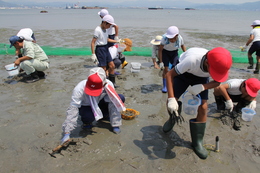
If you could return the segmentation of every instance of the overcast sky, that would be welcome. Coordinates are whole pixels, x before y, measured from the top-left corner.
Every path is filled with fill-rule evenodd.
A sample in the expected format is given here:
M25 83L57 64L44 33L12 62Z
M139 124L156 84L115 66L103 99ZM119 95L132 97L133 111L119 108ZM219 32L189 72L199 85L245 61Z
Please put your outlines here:
M255 2L259 0L185 0L187 1L195 3L212 3L221 4L234 3L234 4L250 2ZM75 3L80 2L84 3L89 2L104 2L104 0L36 0L38 1L32 0L1 0L3 1L12 3L15 2L19 2L26 1L43 2L66 2ZM137 1L137 4L139 0L105 0L105 2L116 2L133 1ZM164 0L140 0L143 1L155 1L159 2ZM183 1L181 0L168 0L171 1Z

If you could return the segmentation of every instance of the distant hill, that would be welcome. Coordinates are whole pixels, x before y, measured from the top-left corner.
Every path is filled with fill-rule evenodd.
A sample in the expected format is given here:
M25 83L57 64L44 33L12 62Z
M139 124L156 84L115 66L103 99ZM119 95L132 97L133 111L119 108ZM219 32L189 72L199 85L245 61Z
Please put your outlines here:
M256 11L260 11L260 1L253 2L249 3L238 4L228 4L228 0L226 4L214 4L210 3L204 4L200 4L187 1L170 1L166 0L162 1L148 1L144 0L140 1L126 1L122 0L122 2L116 3L106 2L108 1L100 2L95 2L94 0L91 2L81 2L77 5L82 6L95 6L113 8L145 8L152 7L173 8L183 8L181 9L187 8L204 9L225 10L235 10ZM73 6L73 0L72 3L64 2L57 2L39 3L35 1L29 0L22 0L24 1L19 0L15 0L11 3L3 2L5 1L0 0L0 7L21 7L26 6L31 7L35 6L42 7L54 7L65 8L67 4L68 5Z

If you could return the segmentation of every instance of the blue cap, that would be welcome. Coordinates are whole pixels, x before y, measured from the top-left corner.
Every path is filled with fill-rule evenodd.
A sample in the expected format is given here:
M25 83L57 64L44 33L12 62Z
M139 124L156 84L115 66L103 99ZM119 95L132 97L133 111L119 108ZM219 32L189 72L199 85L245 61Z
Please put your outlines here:
M17 41L21 40L21 38L17 36L12 36L12 38L11 36L9 40L11 44L10 47L11 48Z

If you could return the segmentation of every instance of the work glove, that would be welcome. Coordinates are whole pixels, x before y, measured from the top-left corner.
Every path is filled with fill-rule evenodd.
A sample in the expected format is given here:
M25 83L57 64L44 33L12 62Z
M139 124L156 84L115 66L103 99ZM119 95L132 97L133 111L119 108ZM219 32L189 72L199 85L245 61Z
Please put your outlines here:
M230 99L231 100L226 100L225 105L226 109L230 110L231 113L232 111L234 106L232 100Z
M63 144L70 139L70 134L68 133L66 134L65 134L63 138L61 140L61 146Z
M120 37L116 36L115 36L114 40L120 40L122 40L118 38Z
M198 85L194 85L189 88L188 91L190 93L193 95L197 95L201 92L205 90L204 86L201 84L196 84Z
M160 69L163 69L164 68L164 64L165 63L161 62L159 64Z
M178 112L178 110L179 106L175 98L176 97L171 97L173 98L168 98L168 102L167 106L170 113L172 114L174 112Z
M256 109L256 100L255 100L251 102L247 107L254 110Z
M93 63L96 65L99 63L97 58L95 54L92 54L91 58Z
M243 45L245 46L240 46L240 48L242 52L246 52L247 51L247 47L249 46Z

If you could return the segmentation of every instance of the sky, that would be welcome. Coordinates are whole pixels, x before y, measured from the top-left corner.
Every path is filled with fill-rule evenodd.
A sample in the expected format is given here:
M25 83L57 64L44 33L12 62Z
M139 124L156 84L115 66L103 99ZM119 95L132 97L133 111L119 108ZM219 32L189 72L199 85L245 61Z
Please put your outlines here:
M187 1L195 3L207 3L224 4L230 3L237 4L249 2L256 2L260 0L184 0ZM37 0L37 2L68 2L72 3L81 2L87 3L86 2L104 2L104 0ZM137 1L137 4L139 0L106 0L106 2L112 2L114 3L128 1ZM35 2L35 0L1 0L3 1L11 3L15 2L30 1ZM159 2L164 0L140 0L143 1L155 1ZM181 0L167 0L170 1L183 1Z

